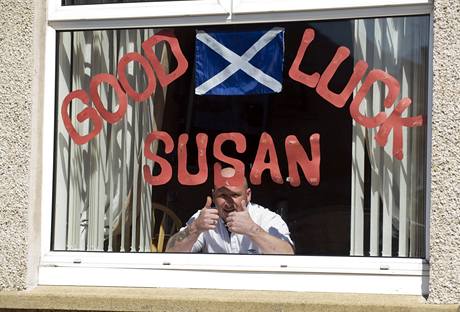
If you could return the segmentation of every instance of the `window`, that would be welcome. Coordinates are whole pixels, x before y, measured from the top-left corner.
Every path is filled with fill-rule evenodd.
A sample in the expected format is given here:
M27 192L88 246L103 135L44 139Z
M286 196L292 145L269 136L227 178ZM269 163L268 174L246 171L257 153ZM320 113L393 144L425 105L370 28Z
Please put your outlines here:
M44 217L44 226L51 230L43 240L51 242L43 251L42 283L59 283L58 272L69 269L74 283L91 283L78 276L81 272L103 274L103 285L171 286L185 274L204 277L202 283L183 283L181 287L218 287L208 283L213 271L220 276L238 276L252 281L245 287L267 289L341 291L329 285L333 278L356 281L355 273L362 273L361 281L353 282L355 292L366 292L366 283L378 281L388 283L383 292L420 293L426 291L426 230L428 138L430 67L430 5L425 3L401 3L377 15L373 9L357 5L340 10L291 7L292 12L280 9L275 13L265 13L252 8L258 1L243 1L231 4L188 1L196 6L192 16L178 23L181 12L152 14L148 22L138 11L142 8L169 11L174 4L114 4L103 9L97 4L86 25L77 17L82 7L75 6L77 13L72 16L60 5L50 16L50 24L54 27L56 56L54 76L57 84L48 91L55 94L55 119L50 133L53 138L53 196L47 200L50 210ZM225 159L216 154L216 141L223 136L229 141L218 146L223 154L242 162L252 190L252 200L278 213L288 225L295 245L295 256L242 255L187 255L162 252L167 241L204 202L212 187L214 163ZM228 65L215 51L207 54L198 48L197 38L201 33L213 37L234 35L246 39L232 48L240 56L264 34L274 30L280 37L280 57L271 45L268 54L257 53L247 62L257 69L278 58L282 71L275 79L281 87L277 89L246 74L230 76L221 84L229 87L221 94L213 94L213 87L199 89L205 80L200 74L211 56L218 60L210 66L210 78ZM179 174L203 172L198 162L204 156L208 177L188 184ZM257 273L277 278L265 286L253 279ZM146 284L135 279L136 274L148 273L157 280ZM161 132L172 141L170 152L155 136ZM134 269L132 277L114 278L122 267ZM243 79L250 85L260 85L257 90L235 90ZM207 142L199 153L195 137L207 136ZM232 141L236 135L246 144L238 151ZM171 174L165 174L161 159L171 165ZM405 275L405 283L396 286L396 275ZM259 181L256 175L269 162L272 170L263 170ZM154 186L151 177L166 177ZM126 19L120 19L119 7L125 9ZM393 16L396 8L406 16ZM224 37L219 37L222 45L229 44ZM312 285L300 286L306 278ZM241 288L232 282L225 287ZM186 147L179 151L180 140ZM294 142L295 150L285 142ZM267 2L276 9L277 2Z

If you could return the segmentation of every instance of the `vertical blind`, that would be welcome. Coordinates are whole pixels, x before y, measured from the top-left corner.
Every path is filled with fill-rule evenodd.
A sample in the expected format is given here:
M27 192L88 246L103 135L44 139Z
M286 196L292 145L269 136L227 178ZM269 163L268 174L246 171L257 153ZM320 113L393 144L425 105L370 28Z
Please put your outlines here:
M125 117L119 122L114 124L104 123L101 133L85 145L76 145L69 137L60 118L58 123L57 138L58 159L56 163L56 172L54 248L60 250L113 251L150 251L152 238L152 227L155 221L152 214L152 189L146 183L142 177L141 171L144 163L152 167L151 161L143 157L143 138L152 131L161 129L163 107L167 89L157 84L154 96L141 103L129 102ZM115 73L118 60L128 52L141 52L141 43L154 34L154 30L103 30L105 31L59 32L58 81L58 104L72 90L82 89L89 90L89 79L99 73ZM137 62L130 62L127 68L127 76L131 86L137 90L144 90L147 84L146 79ZM111 87L101 83L99 93L108 111L115 111L118 104L116 95ZM88 121L82 123L76 122L76 115L85 107L78 101L74 101L69 112L78 133L88 133L90 125ZM155 52L165 68L168 68L168 52L163 42L155 46ZM58 116L61 115L59 104Z
M425 194L423 190L426 178L425 173L426 154L425 127L409 128L403 127L403 151L404 157L401 161L392 157L392 135L383 150L374 139L378 129L367 129L353 121L353 145L351 223L350 255L420 257L424 255L424 246ZM385 111L388 116L401 98L408 97L412 98L412 105L403 113L403 117L420 115L427 116L427 78L428 28L427 17L398 17L396 18L365 19L354 21L354 54L356 59L365 59L370 67L384 70L392 74L401 84L401 95L392 107L386 109L383 104L386 93L384 84L375 84L366 97L364 107L366 116L375 116L378 112ZM370 184L369 194L365 194L365 184ZM365 231L366 218L368 219L369 229ZM365 247L364 241L369 240L369 246ZM364 166L367 160L370 167ZM366 205L365 196L369 197Z

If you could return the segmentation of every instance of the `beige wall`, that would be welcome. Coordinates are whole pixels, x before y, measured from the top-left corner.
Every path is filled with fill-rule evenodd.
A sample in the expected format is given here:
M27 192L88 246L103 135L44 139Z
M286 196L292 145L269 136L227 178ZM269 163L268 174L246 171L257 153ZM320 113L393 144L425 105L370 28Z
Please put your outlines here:
M0 21L0 129L0 286L8 288L24 288L26 282L27 250L28 246L26 238L28 223L28 210L30 206L29 196L29 172L31 141L31 135L32 79L33 75L32 66L32 10L29 1L15 1L1 0Z
M44 11L45 1L0 0L0 187L0 289L23 289L36 283L37 261L37 251L39 247L39 221L40 163L41 135L39 130L43 119L41 112L42 75ZM460 55L460 2L456 0L444 0L435 2L433 136L431 233L430 237L431 255L430 302L460 302L460 156Z
M23 289L30 285L36 284L39 241L38 231L39 223L38 197L39 191L39 154L40 148L41 106L40 101L42 89L40 79L40 54L43 54L44 6L45 1L7 0L0 0L0 192L0 289Z
M430 246L431 250L430 297L430 302L460 302L460 104L459 100L460 96L460 0L436 0L435 4L434 17L434 43L433 60L434 74L432 149L432 180Z

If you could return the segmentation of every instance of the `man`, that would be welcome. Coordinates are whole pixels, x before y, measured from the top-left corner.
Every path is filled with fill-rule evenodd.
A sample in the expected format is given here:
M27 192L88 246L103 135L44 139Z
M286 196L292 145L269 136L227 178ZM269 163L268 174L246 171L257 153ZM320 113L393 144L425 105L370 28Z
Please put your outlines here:
M187 222L187 226L183 228L170 239L167 245L166 252L201 252L210 253L289 254L294 254L293 244L286 224L279 215L251 202L251 191L245 178L244 183L236 186L226 185L219 187L214 186L213 199L216 207L212 207L212 202L209 196L204 207L193 215ZM221 172L222 177L227 178L233 177L236 171L232 168L224 168Z

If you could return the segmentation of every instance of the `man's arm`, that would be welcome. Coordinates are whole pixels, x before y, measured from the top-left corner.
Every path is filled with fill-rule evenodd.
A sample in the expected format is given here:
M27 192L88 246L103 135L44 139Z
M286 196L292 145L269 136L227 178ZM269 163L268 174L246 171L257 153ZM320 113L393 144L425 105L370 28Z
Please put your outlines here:
M166 252L190 252L193 246L197 240L200 234L196 228L195 222L187 226L186 228L172 236L169 240L166 247Z
M295 254L292 245L287 241L283 240L268 233L263 228L258 225L254 223L254 226L250 228L247 234L254 243L261 249L262 253L267 254Z
M197 218L190 224L186 228L172 236L168 242L166 248L166 252L191 252L193 246L201 233L216 228L216 225L219 219L217 209L211 208L212 201L208 195L205 206L201 210Z

